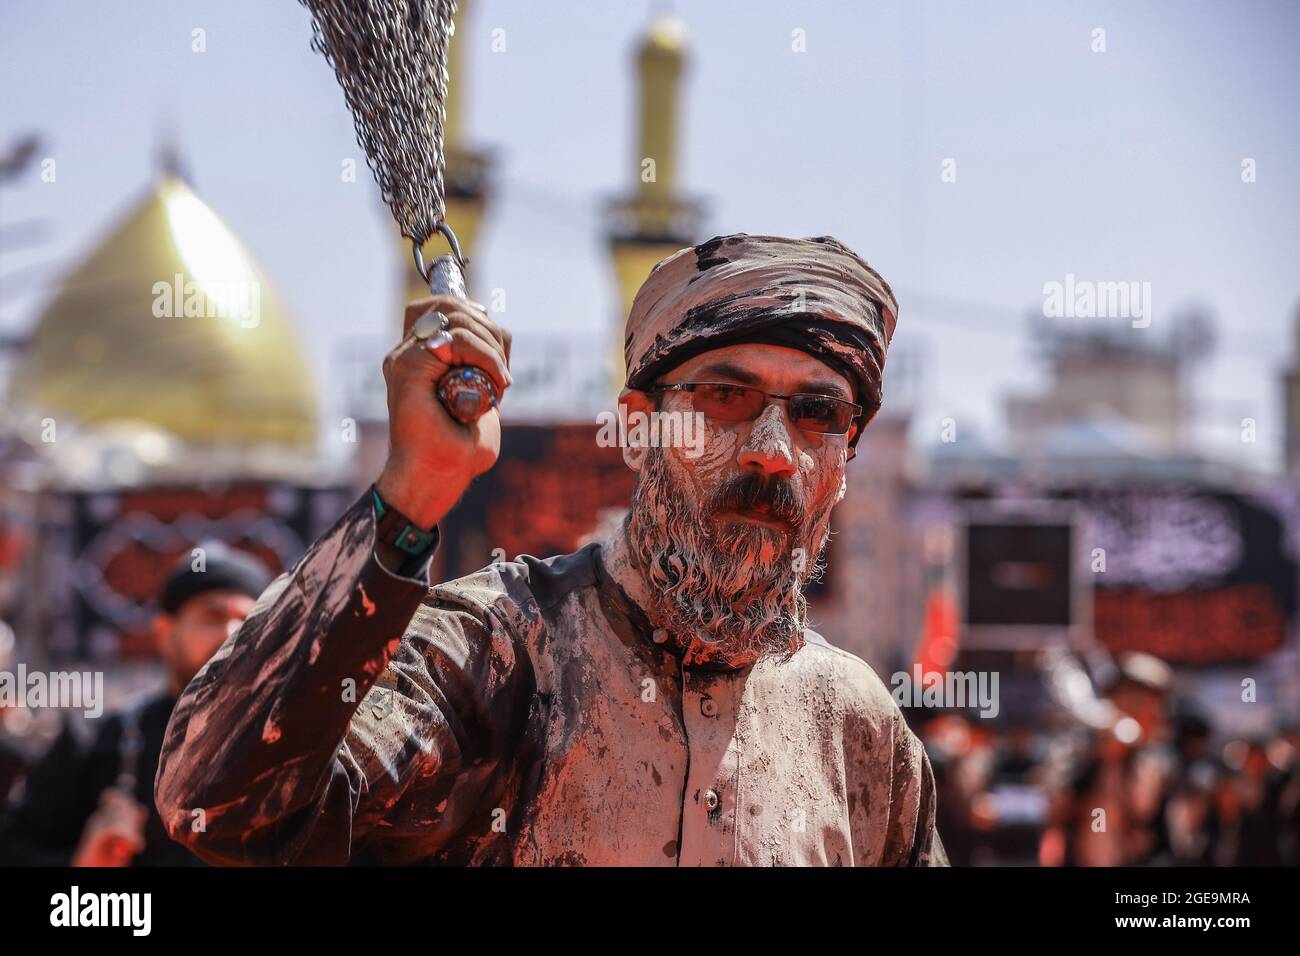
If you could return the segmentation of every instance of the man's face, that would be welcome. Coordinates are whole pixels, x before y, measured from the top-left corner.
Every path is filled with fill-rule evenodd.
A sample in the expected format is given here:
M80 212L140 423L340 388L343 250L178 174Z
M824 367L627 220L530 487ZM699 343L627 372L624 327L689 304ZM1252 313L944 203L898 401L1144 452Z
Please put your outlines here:
M173 684L178 689L184 688L231 634L235 632L254 606L255 598L237 591L213 590L195 595L180 606L175 615L159 614L154 623L156 645L166 664Z
M790 645L802 633L805 605L801 588L819 569L819 559L829 533L829 514L843 493L848 444L853 434L831 435L806 432L792 424L785 401L774 399L751 421L717 421L705 418L703 440L692 447L653 448L645 450L631 515L632 544L654 594L662 595L667 628L697 633L702 639L718 643L722 655L752 659ZM852 386L844 376L803 351L764 344L744 344L717 349L694 357L660 377L660 383L713 382L747 385L772 393L812 392L853 402ZM693 402L690 392L665 392L657 410L692 415ZM647 397L628 397L629 412L654 408Z

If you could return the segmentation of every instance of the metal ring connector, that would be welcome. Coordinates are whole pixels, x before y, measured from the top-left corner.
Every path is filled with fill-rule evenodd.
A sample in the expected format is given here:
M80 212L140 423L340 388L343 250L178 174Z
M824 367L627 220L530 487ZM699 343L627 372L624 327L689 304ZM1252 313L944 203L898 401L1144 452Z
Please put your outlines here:
M448 223L441 221L435 229L446 238L452 254L462 271L466 270L468 263L463 254L457 237ZM419 273L426 284L430 282L432 265L426 266L422 252L422 243L412 239L412 249L414 262Z

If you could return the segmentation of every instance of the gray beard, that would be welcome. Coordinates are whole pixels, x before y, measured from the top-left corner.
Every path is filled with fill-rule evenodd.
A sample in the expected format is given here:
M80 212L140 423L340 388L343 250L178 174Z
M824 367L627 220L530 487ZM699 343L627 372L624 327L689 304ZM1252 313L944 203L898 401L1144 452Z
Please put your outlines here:
M676 467L661 447L649 450L634 492L628 519L628 542L655 606L648 611L682 648L695 637L712 646L708 657L738 666L771 655L789 656L802 645L807 612L804 585L823 571L822 551L829 536L829 507L788 536L771 528L737 522L716 523L710 501L699 501L690 484L674 474ZM796 561L795 548L802 548L804 557Z

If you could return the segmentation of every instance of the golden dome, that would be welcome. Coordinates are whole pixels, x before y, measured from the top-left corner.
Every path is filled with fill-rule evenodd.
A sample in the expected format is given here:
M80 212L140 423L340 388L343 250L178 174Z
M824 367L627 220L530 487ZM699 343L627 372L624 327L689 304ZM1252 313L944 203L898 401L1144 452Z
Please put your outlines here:
M39 415L97 426L130 421L149 423L191 444L276 445L304 449L313 444L317 425L314 386L294 327L256 263L221 220L180 179L163 178L63 283L41 316L11 381L11 399Z

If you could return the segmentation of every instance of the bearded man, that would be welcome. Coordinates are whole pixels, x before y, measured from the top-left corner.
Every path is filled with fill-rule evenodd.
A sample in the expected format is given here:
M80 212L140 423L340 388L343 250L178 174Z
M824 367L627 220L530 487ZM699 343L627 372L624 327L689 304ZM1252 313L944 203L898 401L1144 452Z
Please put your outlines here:
M944 865L947 861L935 830L934 783L928 758L880 680L862 660L831 646L807 626L803 586L816 571L855 443L880 405L882 369L898 306L886 283L867 263L831 237L799 240L737 234L681 251L656 265L634 301L626 331L626 412L703 416L703 443L692 448L628 447L623 456L638 477L629 515L608 540L544 561L526 555L436 587L426 580L438 526L472 479L495 463L501 438L496 409L468 427L450 418L434 397L434 386L450 366L477 365L506 390L510 339L477 304L437 296L407 308L407 338L386 358L391 444L388 462L374 487L262 596L246 622L187 688L171 720L156 783L156 801L173 837L213 863L406 863L552 865ZM431 335L430 310L447 317Z

